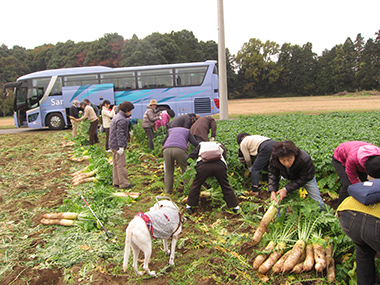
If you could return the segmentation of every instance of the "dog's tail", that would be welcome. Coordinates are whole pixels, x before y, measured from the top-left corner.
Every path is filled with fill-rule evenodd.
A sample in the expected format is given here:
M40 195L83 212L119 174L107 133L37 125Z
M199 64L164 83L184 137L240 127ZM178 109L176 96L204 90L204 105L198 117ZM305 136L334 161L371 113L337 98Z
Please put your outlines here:
M128 266L128 262L131 249L132 232L134 232L128 228L127 227L126 232L125 247L124 252L123 269L124 272L126 272Z

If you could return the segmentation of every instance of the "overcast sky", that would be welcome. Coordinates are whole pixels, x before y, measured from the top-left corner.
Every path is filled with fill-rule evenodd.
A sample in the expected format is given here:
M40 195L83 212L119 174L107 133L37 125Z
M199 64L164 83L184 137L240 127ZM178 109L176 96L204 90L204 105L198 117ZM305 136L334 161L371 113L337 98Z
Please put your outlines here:
M201 41L213 40L218 42L218 25L217 0L108 0L104 1L74 0L57 1L45 0L14 0L1 3L0 44L4 44L10 48L17 45L30 49L48 43L54 44L71 40L77 43L81 41L93 41L102 37L107 33L117 33L129 40L135 33L140 40L156 31L162 34L185 29L193 32L196 38ZM312 43L314 52L320 55L324 49L330 49L338 44L343 44L348 36L354 41L358 33L361 33L365 40L376 38L375 33L380 30L380 0L322 0L316 1L288 0L257 1L253 0L224 0L225 46L235 55L250 38L257 38L264 42L268 40L273 41L281 45L285 42L302 46L308 42Z

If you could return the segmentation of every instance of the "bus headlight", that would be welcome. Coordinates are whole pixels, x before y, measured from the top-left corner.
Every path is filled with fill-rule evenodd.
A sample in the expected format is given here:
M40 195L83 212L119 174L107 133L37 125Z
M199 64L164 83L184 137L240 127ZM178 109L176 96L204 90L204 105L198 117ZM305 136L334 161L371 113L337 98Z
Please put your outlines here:
M28 122L32 122L36 120L38 118L39 114L40 113L33 113L35 114L28 115Z

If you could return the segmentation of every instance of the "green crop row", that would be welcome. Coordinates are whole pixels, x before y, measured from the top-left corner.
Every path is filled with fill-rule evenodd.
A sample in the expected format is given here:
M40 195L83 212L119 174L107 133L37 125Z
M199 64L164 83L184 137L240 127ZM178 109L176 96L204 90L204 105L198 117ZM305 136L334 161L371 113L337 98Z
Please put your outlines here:
M346 141L355 140L365 141L376 145L380 145L379 131L380 129L379 112L366 112L364 113L334 113L314 115L304 115L300 114L273 116L258 116L244 117L234 120L223 120L216 122L218 126L216 140L221 142L226 146L229 151L228 162L230 172L237 172L231 177L238 180L242 172L242 167L239 162L237 157L238 151L238 146L236 142L236 135L242 132L266 136L277 141L288 140L294 141L297 146L310 154L316 169L316 176L323 193L323 188L332 191L336 191L339 186L339 182L333 166L331 160L334 150L338 145Z

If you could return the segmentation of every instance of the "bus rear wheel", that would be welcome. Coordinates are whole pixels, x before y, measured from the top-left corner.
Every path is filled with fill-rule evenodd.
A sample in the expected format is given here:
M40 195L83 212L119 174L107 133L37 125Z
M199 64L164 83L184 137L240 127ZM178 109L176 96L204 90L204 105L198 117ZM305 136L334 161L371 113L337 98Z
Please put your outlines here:
M61 130L63 129L65 125L62 115L58 113L52 113L47 116L47 126L52 130Z

